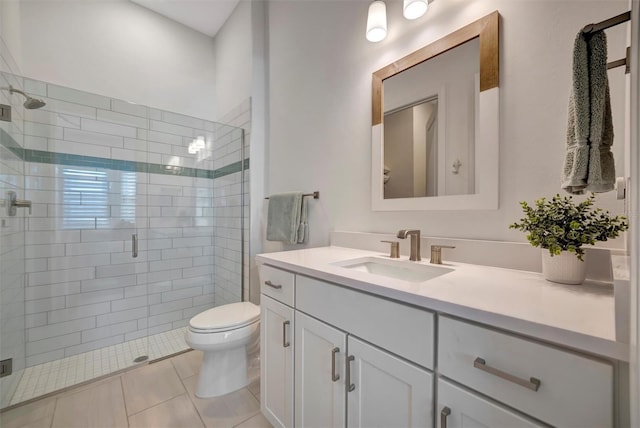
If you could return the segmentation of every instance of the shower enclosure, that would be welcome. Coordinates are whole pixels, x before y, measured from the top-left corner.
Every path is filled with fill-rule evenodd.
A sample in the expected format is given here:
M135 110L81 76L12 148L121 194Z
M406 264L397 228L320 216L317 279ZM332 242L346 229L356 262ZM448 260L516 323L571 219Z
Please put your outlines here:
M10 406L54 391L187 349L183 334L190 317L208 308L243 300L243 280L245 172L248 167L242 129L5 73L0 73L0 87L14 90L0 90L0 104L11 105L11 121L0 121L0 249L0 358L8 367L0 379L1 407ZM25 207L12 208L11 194Z

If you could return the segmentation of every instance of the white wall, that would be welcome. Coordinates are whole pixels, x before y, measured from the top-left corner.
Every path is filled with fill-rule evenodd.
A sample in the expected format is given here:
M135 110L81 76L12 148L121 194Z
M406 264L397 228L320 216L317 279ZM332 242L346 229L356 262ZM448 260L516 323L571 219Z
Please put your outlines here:
M22 69L25 76L73 88L210 120L215 117L214 51L212 39L133 3L121 0L79 1L54 1L34 0L21 2L20 34Z
M496 240L525 241L524 234L508 230L508 224L522 217L518 202L558 193L564 150L572 49L575 34L586 24L603 20L628 9L628 1L585 2L569 1L458 0L433 2L426 16L413 22L401 19L401 2L387 2L389 33L387 39L377 44L366 42L364 35L368 2L283 1L269 2L270 110L270 138L267 164L269 193L294 190L321 191L320 201L310 201L310 246L327 245L330 230L390 232L406 227L419 228L425 235ZM500 88L501 103L500 162L500 209L493 211L441 212L372 212L370 207L371 141L371 72L495 10L501 13ZM623 27L608 31L610 60L622 58L625 45ZM623 70L610 71L613 95L624 87ZM613 193L598 197L603 205L621 212L623 204L613 200ZM625 131L616 114L616 144L621 145ZM280 244L265 243L265 249L276 250L283 248ZM623 248L624 244L619 240L612 245ZM613 82L614 74L622 83ZM616 105L625 101L614 99Z
M215 59L216 59L214 79L216 86L216 94L215 98L218 117L222 117L241 103L251 96L252 62L252 42L251 1L241 1L214 39Z

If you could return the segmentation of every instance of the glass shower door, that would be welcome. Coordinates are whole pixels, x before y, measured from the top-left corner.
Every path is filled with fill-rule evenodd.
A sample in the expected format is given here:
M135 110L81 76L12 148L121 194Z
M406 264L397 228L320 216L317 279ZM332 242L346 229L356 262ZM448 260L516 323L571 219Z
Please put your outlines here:
M25 222L25 209L11 209L11 194L19 199L24 199L23 122L23 109L20 99L12 96L7 90L0 90L0 104L11 107L12 113L11 120L0 120L0 336L0 409L10 405L23 373L26 365L25 322L25 262L24 258ZM22 79L10 73L0 71L0 87L6 88L10 85L16 88L23 88Z
M106 97L48 83L24 79L31 94L42 98L46 103L42 108L25 112L24 132L25 136L25 198L33 201L33 213L27 217L25 234L26 262L25 312L26 368L13 400L18 402L67 387L129 367L142 355L148 355L147 332L148 305L145 276L148 270L145 249L139 246L136 258L134 240L142 235L147 226L146 200L147 166L146 135L148 109Z

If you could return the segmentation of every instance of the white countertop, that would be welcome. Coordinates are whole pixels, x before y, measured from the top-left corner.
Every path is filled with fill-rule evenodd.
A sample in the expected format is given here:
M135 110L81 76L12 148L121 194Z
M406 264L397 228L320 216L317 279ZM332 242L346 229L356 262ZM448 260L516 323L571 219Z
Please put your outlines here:
M439 312L448 314L522 334L548 342L602 356L624 361L629 361L629 345L615 341L615 322L613 289L611 284L587 281L583 285L575 286L552 283L544 280L541 274L530 272L451 262L446 262L441 266L451 268L451 272L421 283L403 281L337 266L332 263L364 257L375 257L389 260L388 255L377 252L339 247L322 247L256 255L256 263L269 265ZM428 260L413 263L429 264ZM398 260L408 260L405 255Z

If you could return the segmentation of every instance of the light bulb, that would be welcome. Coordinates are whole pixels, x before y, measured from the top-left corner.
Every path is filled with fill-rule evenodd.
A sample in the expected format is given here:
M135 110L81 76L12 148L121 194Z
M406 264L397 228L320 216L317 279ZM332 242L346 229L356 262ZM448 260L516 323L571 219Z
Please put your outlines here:
M374 42L378 42L384 39L387 33L387 27L386 6L384 2L377 0L372 3L369 7L368 13L366 35L367 40Z
M404 0L403 5L403 15L406 19L413 20L418 18L424 15L428 8L428 4L427 0Z

